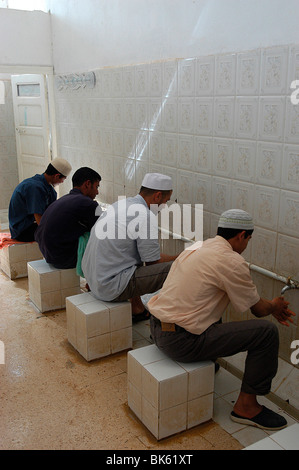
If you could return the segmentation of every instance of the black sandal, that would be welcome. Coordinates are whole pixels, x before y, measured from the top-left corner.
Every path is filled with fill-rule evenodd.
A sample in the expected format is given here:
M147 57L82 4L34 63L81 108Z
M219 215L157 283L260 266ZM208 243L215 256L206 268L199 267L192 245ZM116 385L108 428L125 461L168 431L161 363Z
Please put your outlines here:
M146 320L149 320L150 318L150 312L146 309L144 309L144 311L140 313L136 314L132 314L132 322L135 323Z

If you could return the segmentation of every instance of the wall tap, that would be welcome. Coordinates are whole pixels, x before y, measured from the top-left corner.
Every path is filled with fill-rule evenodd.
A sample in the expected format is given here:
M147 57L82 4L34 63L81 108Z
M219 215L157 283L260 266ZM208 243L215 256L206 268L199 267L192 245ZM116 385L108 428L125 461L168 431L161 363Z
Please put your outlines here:
M285 286L281 291L281 295L282 295L287 291L291 289L299 289L299 286L295 284L289 284Z

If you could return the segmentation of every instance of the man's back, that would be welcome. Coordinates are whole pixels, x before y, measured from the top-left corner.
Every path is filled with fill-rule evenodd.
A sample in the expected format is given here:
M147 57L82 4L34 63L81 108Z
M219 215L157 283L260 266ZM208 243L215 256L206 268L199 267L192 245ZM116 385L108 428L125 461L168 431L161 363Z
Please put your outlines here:
M76 266L77 257L78 241L79 237L85 233L90 231L92 227L97 220L96 211L98 204L90 198L84 195L77 189L72 189L69 194L62 197L48 207L43 216L40 224L35 234L35 238L47 262L52 264L57 267L71 268Z

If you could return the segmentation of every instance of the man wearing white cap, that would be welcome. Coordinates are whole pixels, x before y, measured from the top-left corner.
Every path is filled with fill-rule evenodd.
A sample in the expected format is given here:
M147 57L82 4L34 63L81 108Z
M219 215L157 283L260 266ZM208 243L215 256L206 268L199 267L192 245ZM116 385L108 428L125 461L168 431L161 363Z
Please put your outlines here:
M206 360L215 360L219 357L230 356L242 351L248 351L241 391L231 414L231 419L238 422L259 427L263 429L281 429L287 425L286 419L262 406L257 401L256 396L270 393L271 383L277 371L279 338L276 324L265 320L252 320L222 323L221 318L230 301L236 312L242 313L250 309L253 314L259 318L271 315L283 325L287 325L293 312L288 309L288 303L281 296L270 301L261 298L251 278L248 265L241 254L246 248L254 228L252 218L247 212L236 209L223 212L219 220L217 236L202 242L201 247L197 244L186 249L173 264L161 291L148 302L148 307L151 313L151 335L157 346L173 359L182 362L192 362Z
M102 215L91 231L90 237L82 261L82 269L90 289L97 299L108 301L119 301L130 300L132 304L133 321L139 321L148 318L149 314L142 304L140 296L155 292L160 289L169 271L172 261L177 257L161 254L158 238L157 211L170 199L172 192L172 181L169 176L156 173L145 174L139 194L134 197L121 200L111 205L107 211Z
M37 174L30 178L23 180L15 189L12 195L9 206L9 225L11 237L19 241L28 242L34 241L34 234L36 229L40 222L41 217L49 205L57 199L57 195L54 186L63 182L72 170L71 166L65 159L59 158L55 158L48 166L44 174Z

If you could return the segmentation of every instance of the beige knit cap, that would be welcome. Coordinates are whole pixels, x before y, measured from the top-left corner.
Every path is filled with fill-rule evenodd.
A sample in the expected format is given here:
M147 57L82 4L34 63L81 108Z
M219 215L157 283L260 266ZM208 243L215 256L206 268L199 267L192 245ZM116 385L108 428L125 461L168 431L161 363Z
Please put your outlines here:
M55 158L50 162L55 169L64 176L67 177L70 173L72 169L72 168L68 161L62 158Z
M218 227L245 230L253 230L254 228L253 220L250 214L242 210L236 209L231 209L222 213L219 219Z

